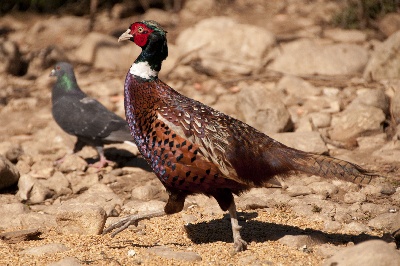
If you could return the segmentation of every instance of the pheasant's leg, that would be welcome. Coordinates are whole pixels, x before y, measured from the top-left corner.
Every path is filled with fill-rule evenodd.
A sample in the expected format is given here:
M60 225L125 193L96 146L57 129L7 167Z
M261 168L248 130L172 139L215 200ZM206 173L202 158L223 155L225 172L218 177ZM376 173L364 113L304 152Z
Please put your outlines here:
M234 248L236 252L238 252L246 250L247 246L247 242L244 241L241 237L240 232L241 226L239 226L237 218L236 206L234 201L232 201L231 205L230 205L228 210L231 218L231 223L233 235L234 244Z
M118 229L110 235L113 237L130 226L131 225L137 225L137 224L140 220L149 219L154 218L152 217L157 217L166 215L165 211L163 210L161 211L155 211L144 214L137 214L128 216L119 221L115 223L114 223L104 230L103 233L104 234L108 233L115 229Z

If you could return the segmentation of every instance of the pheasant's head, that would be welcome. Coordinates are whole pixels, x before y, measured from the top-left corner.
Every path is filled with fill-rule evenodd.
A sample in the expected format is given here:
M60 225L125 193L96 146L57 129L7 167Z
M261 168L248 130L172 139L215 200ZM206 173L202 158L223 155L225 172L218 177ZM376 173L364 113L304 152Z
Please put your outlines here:
M149 20L147 21L135 22L119 37L118 42L126 40L131 40L140 47L144 47L148 44L150 40L155 39L154 41L159 40L166 39L166 31L164 31L158 23L154 21Z
M142 48L142 52L139 56L135 61L135 63L146 63L150 67L151 71L156 71L158 72L161 68L162 61L166 59L168 55L168 49L166 35L166 31L162 29L160 25L154 21L148 20L146 21L136 22L130 25L127 31L122 34L119 38L118 41L130 40L140 47ZM153 72L151 76L157 76ZM133 73L137 74L136 72Z

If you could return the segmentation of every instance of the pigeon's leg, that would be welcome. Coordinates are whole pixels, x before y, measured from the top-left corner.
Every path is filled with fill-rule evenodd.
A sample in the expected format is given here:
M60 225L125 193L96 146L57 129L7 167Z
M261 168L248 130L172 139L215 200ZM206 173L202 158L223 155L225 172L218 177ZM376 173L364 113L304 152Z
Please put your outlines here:
M239 226L237 217L236 206L234 201L232 201L231 204L228 209L231 219L232 233L233 231L234 248L236 252L238 252L246 250L247 246L247 242L246 242L241 238L240 231L242 227L240 226Z
M140 220L149 219L154 218L152 217L157 217L166 215L165 211L163 210L161 211L156 211L150 212L143 214L138 214L132 215L125 217L119 221L111 225L103 231L103 235L110 232L115 229L118 229L110 235L113 237L119 233L126 229L131 225L133 225L137 226L137 224Z
M66 157L72 154L74 154L80 151L86 144L78 138L74 146L73 151L70 151L65 155L61 158L55 161L55 164L60 164L64 161Z
M96 168L104 168L102 167L109 165L107 164L113 162L108 160L107 160L104 154L103 146L97 146L95 147L99 155L100 159L99 161L90 165Z

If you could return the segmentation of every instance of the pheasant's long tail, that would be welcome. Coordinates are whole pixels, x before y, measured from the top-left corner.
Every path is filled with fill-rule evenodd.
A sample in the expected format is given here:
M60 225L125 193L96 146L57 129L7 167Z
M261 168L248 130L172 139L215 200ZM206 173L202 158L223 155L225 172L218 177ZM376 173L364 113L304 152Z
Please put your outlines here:
M370 183L373 178L380 175L370 172L355 164L342 160L322 155L312 154L300 152L295 155L293 159L292 163L295 169L302 172L316 175L327 178L338 178L342 180L349 181L355 183L362 183L366 184Z

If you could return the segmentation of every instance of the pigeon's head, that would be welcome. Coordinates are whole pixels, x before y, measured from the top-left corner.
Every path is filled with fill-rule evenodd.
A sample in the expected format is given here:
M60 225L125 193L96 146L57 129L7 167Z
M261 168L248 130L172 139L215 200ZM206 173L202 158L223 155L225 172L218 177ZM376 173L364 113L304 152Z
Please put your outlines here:
M76 91L78 88L75 76L72 65L68 63L64 62L57 62L53 70L51 71L50 76L58 77L57 78L56 87L60 87L61 88L65 91Z
M160 25L156 22L151 20L144 20L146 21L136 22L130 25L126 32L125 32L119 37L118 42L128 40L132 41L140 47L144 48L147 45L152 41L154 42L161 41L166 42L166 31L162 29Z
M65 74L69 75L72 73L73 75L73 69L72 65L66 62L57 62L53 70L51 71L50 76L54 76L58 78L60 78L64 76Z

